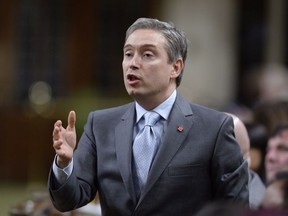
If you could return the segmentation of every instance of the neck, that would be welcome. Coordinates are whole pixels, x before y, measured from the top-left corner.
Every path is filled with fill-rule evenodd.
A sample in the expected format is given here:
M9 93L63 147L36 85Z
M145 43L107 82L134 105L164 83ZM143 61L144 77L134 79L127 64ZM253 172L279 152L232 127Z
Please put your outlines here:
M169 91L164 95L161 96L153 94L153 95L142 97L134 98L140 106L147 110L152 110L158 106L166 100L171 96L175 89L174 89L170 91Z

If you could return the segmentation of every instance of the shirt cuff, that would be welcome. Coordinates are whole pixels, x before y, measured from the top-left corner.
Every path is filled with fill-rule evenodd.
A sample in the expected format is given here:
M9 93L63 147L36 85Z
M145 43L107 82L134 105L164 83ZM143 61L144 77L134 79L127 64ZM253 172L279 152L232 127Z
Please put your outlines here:
M69 177L72 173L73 169L73 157L72 159L68 166L62 169L59 167L58 167L56 162L57 160L57 156L56 154L53 164L52 169L57 181L61 184L65 183L65 182Z

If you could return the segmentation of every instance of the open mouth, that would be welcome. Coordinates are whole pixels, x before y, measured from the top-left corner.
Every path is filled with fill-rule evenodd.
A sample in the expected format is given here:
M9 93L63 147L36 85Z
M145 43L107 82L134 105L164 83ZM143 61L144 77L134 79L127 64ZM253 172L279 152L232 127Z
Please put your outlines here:
M131 84L132 82L132 84L140 80L139 77L135 76L137 75L132 74L128 74L127 77L128 82Z

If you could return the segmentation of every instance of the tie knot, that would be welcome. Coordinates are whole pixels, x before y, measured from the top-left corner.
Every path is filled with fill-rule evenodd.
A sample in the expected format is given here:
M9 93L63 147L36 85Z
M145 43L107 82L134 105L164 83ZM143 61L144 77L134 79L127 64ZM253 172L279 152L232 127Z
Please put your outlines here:
M154 126L159 119L160 119L160 115L156 112L153 111L149 112L148 112L144 114L145 124L145 126L150 126L150 127Z

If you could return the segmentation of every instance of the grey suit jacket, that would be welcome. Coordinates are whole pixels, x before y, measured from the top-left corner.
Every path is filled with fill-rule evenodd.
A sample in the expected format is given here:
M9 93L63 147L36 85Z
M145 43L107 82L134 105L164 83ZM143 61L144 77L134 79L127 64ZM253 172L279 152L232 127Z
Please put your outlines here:
M58 187L55 183L55 179L52 171L50 172L48 185L51 199L55 207L61 211L66 211L80 207L90 202L98 190L103 215L116 216L140 215L157 216L193 215L205 204L214 200L227 199L244 203L248 205L248 171L247 164L243 159L239 146L234 137L232 118L222 113L194 104L189 103L178 94L168 119L166 132L150 171L145 189L141 197L137 199L133 182L132 167L132 157L133 127L135 120L135 102L119 107L92 112L89 116L82 135L74 154L74 171L65 184ZM177 127L182 127L184 131L179 131Z

